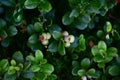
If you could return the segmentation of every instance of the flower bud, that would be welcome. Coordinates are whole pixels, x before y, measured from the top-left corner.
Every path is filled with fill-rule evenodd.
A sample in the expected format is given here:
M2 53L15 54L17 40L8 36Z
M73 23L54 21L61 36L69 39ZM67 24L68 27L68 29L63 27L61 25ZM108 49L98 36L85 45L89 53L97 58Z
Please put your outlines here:
M91 48L94 46L94 42L92 41L91 42L90 40L89 45Z
M41 43L44 45L48 45L49 41L47 40L45 40Z
M70 47L70 43L68 42L66 42L65 45L65 47Z
M64 37L68 36L69 34L67 31L63 31L62 34Z
M50 33L46 33L46 39L50 39L51 38L51 34Z
M75 39L76 38L72 35L68 35L70 36L67 36L63 39L67 42L73 43Z
M84 76L80 79L83 80L87 80L87 78L88 77Z
M41 42L45 41L45 38L42 34L39 38L39 39Z

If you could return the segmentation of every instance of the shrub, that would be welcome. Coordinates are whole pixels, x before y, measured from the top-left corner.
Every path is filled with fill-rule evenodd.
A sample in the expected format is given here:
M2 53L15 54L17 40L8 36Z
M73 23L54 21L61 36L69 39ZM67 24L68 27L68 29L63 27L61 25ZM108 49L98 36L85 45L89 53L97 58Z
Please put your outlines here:
M0 79L5 80L45 80L81 80L119 80L120 72L120 59L119 48L120 34L119 30L120 22L119 10L120 6L119 4L120 0L61 0L59 1L55 0L0 0L0 44L1 42L0 49Z

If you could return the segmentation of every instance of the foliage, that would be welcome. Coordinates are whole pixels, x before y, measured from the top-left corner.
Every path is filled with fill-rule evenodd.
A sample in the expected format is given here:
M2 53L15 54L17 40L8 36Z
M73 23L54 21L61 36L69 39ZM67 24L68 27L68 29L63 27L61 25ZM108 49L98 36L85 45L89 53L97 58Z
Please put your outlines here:
M120 49L119 45L120 37L120 27L119 29L120 24L119 7L120 9L119 0L109 0L60 0L58 3L58 0L0 0L0 58L0 79L5 80L45 80L65 80L63 79L70 80L84 80L88 79L93 80L119 80L120 72Z

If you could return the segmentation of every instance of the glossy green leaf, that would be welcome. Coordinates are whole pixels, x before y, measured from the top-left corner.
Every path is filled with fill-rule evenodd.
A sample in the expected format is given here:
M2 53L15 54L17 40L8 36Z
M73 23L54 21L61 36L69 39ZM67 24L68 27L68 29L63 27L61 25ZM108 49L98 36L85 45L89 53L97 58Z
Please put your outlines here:
M85 58L81 61L81 65L83 68L87 68L91 66L90 65L91 63L89 58Z
M117 53L118 51L115 47L111 47L107 49L107 52L108 56L115 57L119 56L118 55Z
M120 67L115 65L113 66L111 66L108 71L109 74L113 76L117 76L120 75Z
M34 29L37 33L38 32L42 31L42 27L43 29L42 25L43 27L42 23L38 22L37 21L34 25Z
M53 41L48 47L48 51L53 52L57 52L58 48L57 50L58 44L58 42L57 41Z
M15 36L18 32L17 28L14 26L10 26L8 29L8 35L11 36Z
M32 65L30 68L31 71L34 72L38 72L40 70L40 66L38 65Z
M88 24L86 23L79 23L79 22L75 24L75 27L80 30L85 30L87 28Z
M40 50L36 50L35 53L35 58L36 58L38 62L42 60L43 58L43 54Z
M96 45L92 47L91 51L93 55L94 56L98 54L99 54L98 45L97 47Z
M0 0L0 4L1 3L6 6L13 7L15 6L15 0Z
M110 32L112 29L112 25L108 20L106 23L106 32Z
M55 40L59 40L62 36L61 32L55 31L53 31L52 35Z
M65 55L66 54L65 47L63 41L60 41L58 47L58 53L61 55Z
M36 75L31 71L25 71L23 74L24 79L25 78L28 78L29 79L34 77Z
M29 38L28 41L29 43L34 44L38 41L38 36L36 34L32 34Z
M13 56L13 60L14 59L18 62L24 62L23 54L19 51L17 51L13 54L12 58ZM18 56L19 56L19 57L18 58Z
M91 70L90 68L87 72L87 75L92 76L95 74L95 69L93 67Z
M33 9L37 7L40 3L40 1L38 0L26 0L24 4L25 8L28 9Z
M86 72L84 69L80 69L79 71L78 69L78 75L82 77L83 76L85 76Z
M69 16L69 13L66 13L62 18L62 23L65 25L69 25L73 22L74 18Z
M43 2L42 0L39 6L38 6L40 11L48 12L52 10L52 6L51 3L45 0Z
M105 51L107 50L107 46L105 42L103 41L99 41L98 44L98 49L101 49Z
M0 32L0 36L1 36L5 38L8 36L8 35L5 30L1 30Z
M46 63L47 64L42 64L40 68L41 68L40 71L42 72L50 75L54 70L54 69L53 65Z

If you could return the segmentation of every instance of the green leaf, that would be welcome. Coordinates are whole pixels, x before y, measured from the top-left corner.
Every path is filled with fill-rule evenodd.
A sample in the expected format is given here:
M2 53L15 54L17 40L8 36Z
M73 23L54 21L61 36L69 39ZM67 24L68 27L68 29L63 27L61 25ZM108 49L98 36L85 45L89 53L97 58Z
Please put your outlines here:
M9 64L7 59L2 59L0 62L0 66L4 72L5 71L9 68L8 67Z
M89 23L91 19L89 14L84 14L86 15L83 15L81 19L82 19L82 22L87 23Z
M62 31L61 27L55 24L54 24L50 26L49 25L48 29L51 34L55 31L61 32Z
M69 17L69 15L71 14L67 13L63 16L62 21L62 23L65 25L69 25L73 22L74 18L73 17Z
M36 34L32 34L29 38L28 41L29 43L34 44L38 41L38 36Z
M16 51L13 55L12 57L14 57L12 58L16 60L14 61L20 62L24 62L23 54L19 51Z
M58 47L58 53L61 55L65 55L66 54L65 49L64 42L62 41L60 41Z
M78 66L74 66L76 67L73 67L72 71L72 75L77 76L78 74L79 67Z
M111 31L112 30L112 26L110 22L108 20L106 23L106 31L107 33Z
M45 73L49 75L54 71L54 69L53 65L46 63L47 64L43 64L39 67L41 68L40 71L41 72Z
M57 52L58 42L57 41L53 41L48 47L48 51L53 52Z
M26 60L33 62L35 61L35 57L31 55L28 55L26 58Z
M26 9L33 9L37 7L40 3L40 1L38 0L26 0L24 4Z
M117 57L119 55L117 54L118 50L114 47L111 47L107 49L107 52L108 56L113 57Z
M95 55L94 57L94 61L99 63L100 62L104 62L105 58L103 56L99 55Z
M95 73L95 69L93 67L91 70L90 68L87 72L87 73L89 76L93 76Z
M40 11L48 12L52 10L52 5L50 4L51 3L45 0L43 1L41 1L40 5L38 7Z
M81 66L84 68L88 68L89 67L91 63L89 58L84 58L81 62Z
M45 80L49 77L48 76L46 73L38 72L40 73L36 73L36 75L35 75L37 80Z
M78 75L82 77L83 76L85 76L86 72L84 69L80 69L79 71L78 69Z
M43 27L42 23L38 22L37 21L34 25L34 29L37 33L38 32L42 31L42 25Z
M112 76L116 76L120 75L120 67L115 65L113 66L111 66L108 71L108 73Z
M98 46L96 45L92 47L91 51L93 55L94 56L98 54L99 54Z
M30 68L31 71L34 72L38 72L40 70L40 66L38 65L32 65Z
M107 50L107 46L105 42L103 41L99 41L98 44L98 49L101 49L105 51Z
M25 71L23 74L24 79L25 78L29 78L29 79L34 77L36 75L31 71Z
M10 66L8 70L8 74L10 74L11 75L16 73L15 67L14 66Z
M79 22L75 24L75 27L80 30L85 30L87 28L88 24L86 23Z
M35 53L35 57L38 62L42 60L43 58L43 54L40 50L36 50Z
M99 38L103 38L104 36L104 32L102 30L98 30L97 33L97 37Z
M15 2L17 1L13 0L0 0L0 4L1 3L6 6L10 7L14 7L16 3Z
M15 36L18 32L18 31L15 26L10 26L8 29L8 35L11 36Z
M18 75L14 74L10 75L11 74L5 73L4 78L3 80L16 80L16 76Z
M55 31L53 31L52 35L55 40L59 40L62 36L61 32Z
M73 9L70 14L69 16L70 18L74 17L78 17L79 15L79 11L77 9Z
M0 36L1 36L5 38L8 36L8 35L5 30L1 30L0 32Z
M8 47L10 43L10 39L8 38L5 39L5 40L1 42L1 45L4 47Z
M86 50L85 39L83 34L82 33L79 37L79 44L78 42L79 46L78 44L80 50L82 51Z

